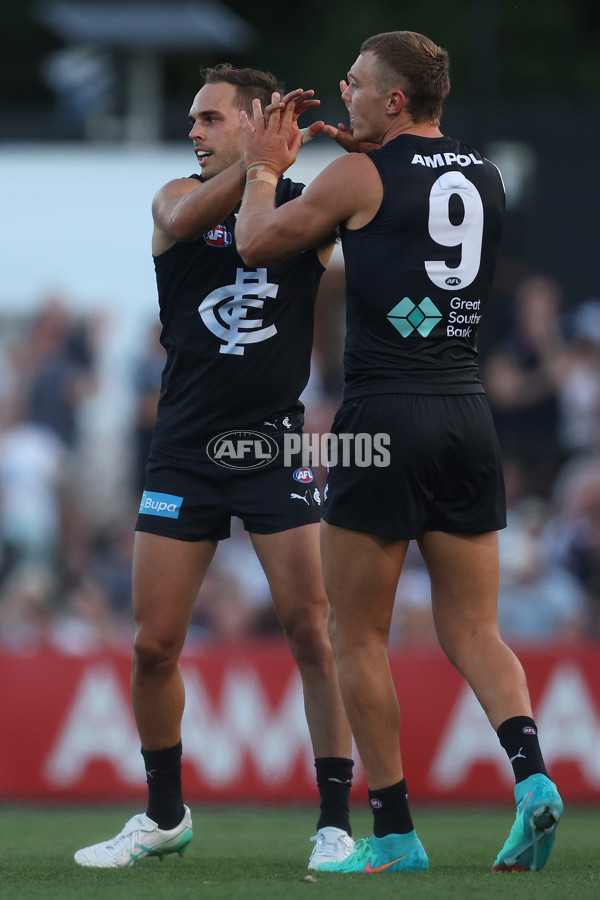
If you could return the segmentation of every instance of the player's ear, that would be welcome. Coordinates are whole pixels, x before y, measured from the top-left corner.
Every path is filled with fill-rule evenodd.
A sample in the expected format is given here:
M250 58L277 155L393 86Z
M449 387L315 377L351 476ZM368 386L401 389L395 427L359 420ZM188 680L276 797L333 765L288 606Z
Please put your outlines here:
M406 97L403 91L399 90L393 90L389 93L387 105L387 112L394 115L399 114L406 104Z

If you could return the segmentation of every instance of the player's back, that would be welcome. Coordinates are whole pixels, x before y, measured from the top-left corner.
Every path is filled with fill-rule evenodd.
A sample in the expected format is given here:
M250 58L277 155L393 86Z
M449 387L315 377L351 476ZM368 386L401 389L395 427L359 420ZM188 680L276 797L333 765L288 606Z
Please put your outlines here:
M501 234L504 209L504 189L498 169L475 150L448 137L427 138L405 133L369 154L382 180L385 194L376 216L362 229L342 231L347 283L346 398L376 391L430 393L467 393L481 391L475 349L477 327L491 288Z

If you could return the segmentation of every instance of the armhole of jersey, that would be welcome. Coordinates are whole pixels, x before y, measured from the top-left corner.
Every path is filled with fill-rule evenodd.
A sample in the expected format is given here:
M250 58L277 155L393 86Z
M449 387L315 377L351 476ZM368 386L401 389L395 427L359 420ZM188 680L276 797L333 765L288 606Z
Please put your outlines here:
M371 156L372 151L365 154L371 161L377 172L382 184L382 196L381 203L370 221L359 228L355 229L350 229L340 223L340 235L344 232L348 235L360 234L373 226L381 216L386 198L385 185L379 168L373 160Z
M155 264L157 261L162 260L176 253L176 248L180 248L185 246L189 246L190 243L196 243L194 242L180 242L176 241L174 244L162 253L157 255L152 254L152 258Z
M311 251L314 257L314 265L318 275L321 276L327 271L327 267L323 265L320 259L318 254L319 252L318 248L313 248Z
M499 168L492 160L488 160L488 159L484 157L496 170L500 179L504 195L505 200L506 198L506 190L505 185L502 174Z
M311 259L311 263L316 273L319 277L322 276L328 267L323 265L319 257L319 247L313 247L300 253L306 258L307 256Z

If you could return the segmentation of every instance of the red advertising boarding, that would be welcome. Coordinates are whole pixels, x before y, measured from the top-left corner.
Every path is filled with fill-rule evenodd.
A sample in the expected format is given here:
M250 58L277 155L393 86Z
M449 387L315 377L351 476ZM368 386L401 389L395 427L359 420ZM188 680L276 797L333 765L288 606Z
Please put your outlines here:
M140 800L145 797L145 777L129 697L129 654L70 656L44 650L34 655L0 654L2 737L0 743L0 796L5 800ZM286 646L279 642L207 646L183 656L182 669L186 686L186 708L183 727L185 797L190 802L249 802L272 803L315 802L314 763L304 716L301 682ZM512 772L505 754L470 689L437 650L400 649L390 657L402 709L401 733L405 770L413 802L512 802ZM566 802L600 802L600 649L597 644L519 651L527 673L546 763ZM361 795L366 788L359 765L355 785Z

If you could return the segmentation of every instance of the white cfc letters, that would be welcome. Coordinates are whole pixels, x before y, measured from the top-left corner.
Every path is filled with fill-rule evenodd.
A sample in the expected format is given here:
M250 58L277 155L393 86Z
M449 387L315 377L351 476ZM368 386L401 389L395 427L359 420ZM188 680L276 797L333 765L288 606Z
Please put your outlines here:
M450 268L444 260L425 260L425 266L429 279L439 288L452 291L464 288L471 284L476 278L480 267L484 217L483 205L480 194L474 184L466 178L462 172L452 171L443 174L435 181L430 192L428 228L431 237L437 244L447 247L455 247L460 245L461 258L458 266ZM453 195L459 195L465 211L462 220L459 224L453 224L450 217L450 200Z
M263 310L265 299L276 299L279 285L268 282L266 267L253 270L236 269L236 283L217 288L207 295L197 309L207 328L223 342L219 349L220 354L244 355L246 345L261 342L277 334L277 327L273 324L264 327L262 318L247 318L248 309Z

